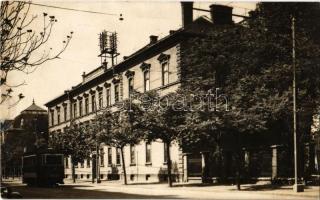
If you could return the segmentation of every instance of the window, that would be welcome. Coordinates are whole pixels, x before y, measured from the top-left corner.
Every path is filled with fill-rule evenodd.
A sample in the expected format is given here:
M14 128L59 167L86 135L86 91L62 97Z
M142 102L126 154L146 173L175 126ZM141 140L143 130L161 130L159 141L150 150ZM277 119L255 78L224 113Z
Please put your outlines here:
M111 105L111 99L110 88L107 88L106 91L106 105L107 107Z
M134 145L130 145L130 162L132 165L136 164L135 155L135 146Z
M64 111L64 121L67 121L67 105L66 105L62 108L64 109L63 113Z
M119 97L120 91L119 84L115 84L114 86L115 96L115 102L118 102L119 101Z
M168 160L167 155L167 145L168 144L164 143L164 163L167 163Z
M103 102L102 91L99 91L98 96L99 100L98 98L99 102L99 108L101 109L103 106Z
M61 155L47 155L49 154L45 155L45 164L48 165L63 165L63 159Z
M86 159L87 163L87 168L90 168L90 157L89 157Z
M54 111L52 109L51 114L51 124L53 127L54 123Z
M112 165L112 149L110 146L108 149L108 165Z
M134 89L134 84L133 77L130 77L128 80L128 94L129 98L132 93Z
M89 100L87 96L85 99L85 114L88 114L89 112Z
M161 62L162 70L162 85L167 85L169 82L169 66L167 61L162 63Z
M146 163L151 163L152 162L151 157L151 144L152 143L148 142L146 144Z
M91 108L92 112L94 112L96 107L96 101L95 96L93 93L91 97L92 102L91 106L93 107Z
M59 125L60 121L60 108L57 108L57 122Z
M65 157L65 168L69 168L69 166L68 157Z
M102 149L100 149L100 166L104 166L104 150Z
M121 160L121 155L120 148L117 148L116 151L116 164L119 165L121 164L120 158Z
M79 100L79 114L81 117L83 113L82 110L83 110L82 107L82 100Z
M84 168L84 162L83 160L80 164L80 167L83 168Z
M73 117L76 118L77 116L77 105L75 101L73 104Z
M151 71L147 70L143 72L144 74L144 91L149 91L150 89L150 72Z

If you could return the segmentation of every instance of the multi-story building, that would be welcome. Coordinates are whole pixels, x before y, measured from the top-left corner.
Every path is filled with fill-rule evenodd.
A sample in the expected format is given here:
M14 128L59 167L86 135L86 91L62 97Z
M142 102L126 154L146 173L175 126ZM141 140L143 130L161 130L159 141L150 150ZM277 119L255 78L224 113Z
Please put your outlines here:
M61 95L49 101L46 105L49 110L49 132L58 134L63 131L66 126L70 125L71 121L78 123L89 123L101 108L112 107L118 102L128 98L133 89L142 92L152 90L156 90L163 94L175 91L180 87L183 76L181 72L185 66L181 62L183 56L182 49L186 48L185 43L188 39L199 36L204 33L214 25L213 21L219 23L232 23L232 8L221 6L210 6L211 10L215 9L216 19L212 20L204 16L198 18L193 21L193 12L192 2L182 4L182 9L183 27L175 31L170 31L168 36L161 39L153 35L150 36L150 43L127 57L120 63L110 68L105 66L101 66L88 73L82 73L83 81L71 89L66 91ZM126 169L130 181L158 181L165 178L166 170L167 169L165 148L164 144L159 141L148 143L143 141L138 145L125 147L124 152L125 157ZM188 162L191 165L188 173L187 156L179 149L178 144L173 144L170 149L172 158L173 168L176 179L180 181L187 178L190 173L201 175L201 153ZM103 180L118 177L122 172L120 154L119 150L108 146L102 146L100 152L100 178ZM77 178L91 180L95 165L89 157L84 163L79 163L76 167ZM70 159L66 158L65 163L65 173L67 178L71 178L71 163ZM218 9L222 9L221 15L217 14L220 10Z

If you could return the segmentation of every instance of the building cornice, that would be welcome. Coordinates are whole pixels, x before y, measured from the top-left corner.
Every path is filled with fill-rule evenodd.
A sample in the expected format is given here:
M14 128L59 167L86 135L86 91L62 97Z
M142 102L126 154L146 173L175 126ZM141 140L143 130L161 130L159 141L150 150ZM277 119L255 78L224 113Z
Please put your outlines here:
M92 79L87 81L88 82L81 83L71 89L69 93L65 93L53 99L45 104L45 106L50 107L54 106L57 103L68 99L68 95L75 96L81 93L86 91L91 88L108 80L112 79L115 73L118 74L124 72L134 66L172 47L178 43L190 37L199 36L203 36L205 33L200 33L196 31L182 28L169 35L163 38L152 44L149 44L140 49L129 56L124 60L112 68L106 69L104 73ZM91 71L93 72L99 69L98 69Z

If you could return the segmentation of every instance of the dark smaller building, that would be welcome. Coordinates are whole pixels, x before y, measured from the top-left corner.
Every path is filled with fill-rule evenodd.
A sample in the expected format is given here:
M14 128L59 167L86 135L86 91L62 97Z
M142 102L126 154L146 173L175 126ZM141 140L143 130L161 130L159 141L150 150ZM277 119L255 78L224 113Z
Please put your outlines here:
M21 168L21 158L24 152L31 152L39 148L43 148L47 147L48 137L48 118L47 111L36 105L34 101L31 105L20 113L14 120L6 120L6 125L2 127L2 135L1 156L2 176L6 177L11 176L20 176Z

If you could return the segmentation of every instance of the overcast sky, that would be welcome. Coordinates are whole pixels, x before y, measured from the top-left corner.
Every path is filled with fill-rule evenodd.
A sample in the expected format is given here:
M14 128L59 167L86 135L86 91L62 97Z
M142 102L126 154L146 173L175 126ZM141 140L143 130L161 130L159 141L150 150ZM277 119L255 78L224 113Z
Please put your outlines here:
M86 13L32 5L31 9L29 14L39 16L33 25L37 29L41 28L42 18L42 13L45 12L56 17L58 21L54 28L50 41L47 46L57 50L62 47L62 42L70 31L74 32L72 40L66 51L62 54L60 59L47 62L38 68L34 73L27 75L19 73L13 73L9 74L9 84L18 84L24 81L28 84L17 88L13 88L13 97L0 107L1 115L1 119L13 118L30 105L32 104L32 99L35 99L36 104L46 109L45 103L60 95L66 90L79 83L82 79L81 74L92 70L100 65L98 41L98 34L103 30L118 32L119 48L120 55L118 61L121 61L123 56L129 55L149 42L149 35L157 35L161 38L167 35L170 30L174 30L180 28L182 23L181 18L181 7L179 2L135 2L91 1L32 1L35 3L84 10L108 13L117 15L107 15ZM248 3L240 2L235 3L226 1L219 4L226 4L230 6L235 6L234 13L241 14L245 14L246 10L243 8L254 9L256 4L252 2ZM219 2L195 2L193 7L208 9L210 4ZM7 105L14 104L17 100L17 94L22 93L26 96L15 106L9 109ZM194 11L194 18L204 15L209 16L209 13ZM119 17L120 13L123 13L124 20L120 22Z

